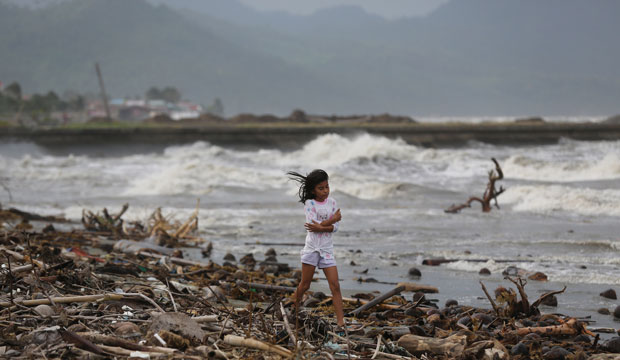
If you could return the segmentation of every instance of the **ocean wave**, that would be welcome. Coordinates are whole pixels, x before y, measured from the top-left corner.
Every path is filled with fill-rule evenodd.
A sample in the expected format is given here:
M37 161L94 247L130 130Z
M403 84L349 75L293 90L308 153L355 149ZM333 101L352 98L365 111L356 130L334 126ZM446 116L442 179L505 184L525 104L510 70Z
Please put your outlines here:
M535 158L525 155L515 155L510 157L503 162L502 167L507 178L539 181L556 182L567 182L586 181L615 179L620 178L620 152L610 152L597 159L552 159L544 160Z
M172 195L180 193L198 195L209 193L216 187L232 187L253 188L260 190L271 188L286 188L292 191L296 185L288 180L285 174L286 170L297 170L303 173L315 168L322 168L330 173L332 188L352 196L364 199L375 199L393 195L404 189L405 183L394 181L389 174L364 173L363 169L357 169L360 160L381 161L389 158L395 160L413 158L418 149L414 146L408 145L403 140L391 140L386 138L364 134L349 138L334 134L327 134L319 137L303 146L300 150L289 152L282 152L278 150L262 150L254 152L225 149L205 142L198 142L191 145L170 147L165 150L163 156L151 158L151 163L154 167L150 171L133 178L123 195ZM358 161L352 167L345 164Z
M416 146L408 144L403 139L389 139L385 137L372 135L366 133L351 137L346 137L336 134L330 134L322 135L306 144L299 150L284 154L282 158L278 159L280 165L288 166L292 165L301 164L314 168L335 167L356 159L372 159L376 157L381 157L397 159L413 159L415 155L419 150Z
M601 190L586 188L579 188L557 185L525 185L510 187L502 196L502 201L508 203L513 204L513 210L548 214L560 211L592 216L598 215L609 216L620 216L620 190L615 190L609 189Z

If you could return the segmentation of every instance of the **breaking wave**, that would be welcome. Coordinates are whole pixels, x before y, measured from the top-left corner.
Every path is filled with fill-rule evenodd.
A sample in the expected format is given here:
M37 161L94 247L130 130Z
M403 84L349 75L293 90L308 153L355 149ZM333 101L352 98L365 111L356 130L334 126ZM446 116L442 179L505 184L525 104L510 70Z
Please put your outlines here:
M620 190L608 189L601 190L586 188L580 188L558 185L524 185L509 188L502 196L502 201L513 204L513 210L518 211L525 211L537 213L548 214L556 212L567 212L590 216L602 215L605 216L620 216Z

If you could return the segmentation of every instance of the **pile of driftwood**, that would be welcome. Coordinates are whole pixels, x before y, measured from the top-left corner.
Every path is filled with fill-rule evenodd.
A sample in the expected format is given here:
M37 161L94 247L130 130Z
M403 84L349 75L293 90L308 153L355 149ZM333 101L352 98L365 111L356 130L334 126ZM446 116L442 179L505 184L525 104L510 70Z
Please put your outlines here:
M304 358L315 359L619 359L620 337L601 342L580 319L553 314L541 314L538 307L544 299L559 294L562 290L544 295L532 302L527 298L524 279L507 277L508 288L498 288L493 297L481 282L482 292L487 295L492 309L479 309L450 302L440 309L424 294L438 291L432 286L404 283L381 295L363 293L344 299L348 326L343 333L335 329L330 296L317 292L309 293L298 311L292 308L290 298L300 277L299 271L277 261L276 252L270 249L262 262L249 253L236 261L232 255L221 265L204 258L199 261L184 259L177 246L200 246L207 257L211 247L192 235L197 212L187 221L174 223L156 211L146 224L120 222L122 215L85 213L83 224L88 229L63 232L48 229L44 232L6 229L0 235L0 255L2 262L0 277L0 358L30 358L238 359ZM157 243L157 233L164 234L177 241Z

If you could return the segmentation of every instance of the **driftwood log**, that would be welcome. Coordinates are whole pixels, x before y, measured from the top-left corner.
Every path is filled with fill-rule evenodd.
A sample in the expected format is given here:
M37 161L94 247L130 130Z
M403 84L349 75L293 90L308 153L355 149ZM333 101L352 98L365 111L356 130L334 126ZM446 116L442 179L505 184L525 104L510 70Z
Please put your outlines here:
M362 312L386 300L395 295L397 295L404 291L410 291L414 292L419 291L429 293L437 293L438 289L432 286L422 285L410 283L400 283L398 286L384 293L372 300L364 304L356 309L352 311L347 315L352 316L358 316Z
M283 347L276 345L268 344L264 342L250 338L245 338L240 336L232 335L226 335L224 338L224 343L234 346L252 348L274 353L286 357L290 357L294 354L291 351Z
M427 353L446 356L449 358L453 358L462 354L465 348L467 341L467 335L453 335L443 339L433 338L408 334L401 337L398 341L398 345L403 347L410 353L414 355L419 355Z
M477 197L473 196L469 198L467 202L459 205L453 205L449 208L443 211L447 213L457 213L464 208L470 208L473 201L479 202L482 206L482 212L490 212L492 208L491 203L493 200L495 206L499 209L497 198L500 194L504 192L505 190L501 185L498 191L495 186L496 181L503 179L503 172L499 164L495 158L491 158L495 166L495 170L490 170L488 174L489 181L482 197Z
M570 335L587 334L594 337L595 335L586 329L586 325L576 319L573 318L559 325L546 326L542 327L528 327L520 328L516 330L516 334L520 336L524 336L528 334L533 333L540 335Z

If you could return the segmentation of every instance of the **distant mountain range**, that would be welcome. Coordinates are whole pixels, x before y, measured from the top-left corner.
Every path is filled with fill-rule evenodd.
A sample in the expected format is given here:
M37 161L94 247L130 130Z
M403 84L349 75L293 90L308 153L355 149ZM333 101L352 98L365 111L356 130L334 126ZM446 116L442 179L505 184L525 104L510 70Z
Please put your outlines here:
M606 115L620 112L620 40L620 0L453 0L427 16L390 21L353 6L341 6L302 16L279 12L259 12L234 0L65 0L43 8L27 9L0 2L0 80L6 83L16 80L21 83L25 92L55 90L98 91L93 62L100 62L109 93L118 96L142 94L151 86L177 86L187 98L207 104L217 97L223 100L227 116L242 112L288 114L297 107L311 113L333 114L372 113L386 112L409 115Z

